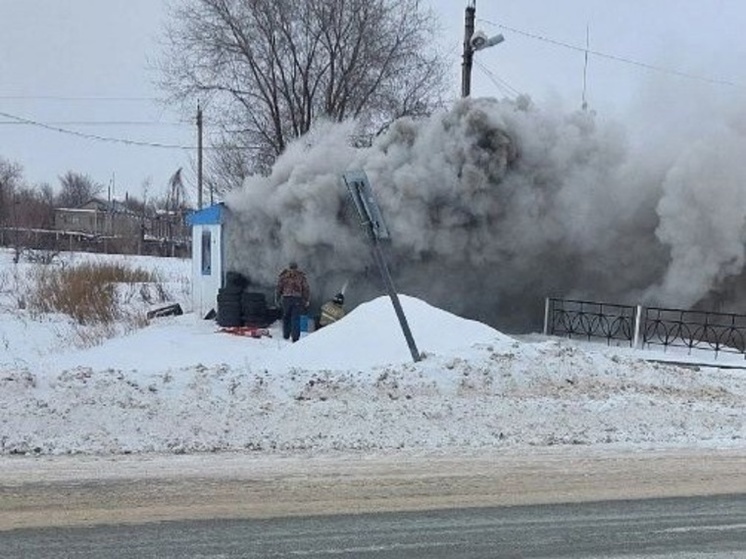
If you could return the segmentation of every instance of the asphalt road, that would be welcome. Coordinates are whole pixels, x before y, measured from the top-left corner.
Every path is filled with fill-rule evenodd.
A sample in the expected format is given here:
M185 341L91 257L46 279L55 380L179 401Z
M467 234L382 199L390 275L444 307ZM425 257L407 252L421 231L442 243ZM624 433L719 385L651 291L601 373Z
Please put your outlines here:
M305 517L258 520L188 521L88 527L19 529L0 533L0 557L33 559L94 558L182 559L187 558L337 558L341 557L401 559L436 558L647 558L710 559L746 557L746 495L616 501L590 503L459 509L440 511Z

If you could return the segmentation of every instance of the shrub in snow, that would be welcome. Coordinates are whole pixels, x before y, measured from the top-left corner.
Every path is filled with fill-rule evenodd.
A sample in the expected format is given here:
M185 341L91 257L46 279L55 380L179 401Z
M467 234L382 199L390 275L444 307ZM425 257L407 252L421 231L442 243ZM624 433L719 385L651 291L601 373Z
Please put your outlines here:
M101 324L108 324L126 318L119 303L117 284L138 284L157 281L151 272L139 268L131 269L122 264L96 263L84 263L70 268L44 267L37 267L33 277L34 283L28 301L30 310L40 313L60 312L66 314L82 325Z

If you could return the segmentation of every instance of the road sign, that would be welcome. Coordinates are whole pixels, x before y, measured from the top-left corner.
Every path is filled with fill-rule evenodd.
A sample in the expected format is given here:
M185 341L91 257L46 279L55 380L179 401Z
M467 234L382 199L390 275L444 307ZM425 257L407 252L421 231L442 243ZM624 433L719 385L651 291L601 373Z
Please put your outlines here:
M383 219L382 213L376 201L370 184L366 174L362 171L350 171L343 174L343 178L359 215L363 225L373 237L379 240L387 240L391 238L387 227Z
M380 244L380 240L390 240L390 235L383 219L382 213L376 201L369 181L366 174L362 171L350 171L343 174L343 178L365 229L371 241L374 256L409 348L414 361L420 361L421 357L417 348L395 288Z

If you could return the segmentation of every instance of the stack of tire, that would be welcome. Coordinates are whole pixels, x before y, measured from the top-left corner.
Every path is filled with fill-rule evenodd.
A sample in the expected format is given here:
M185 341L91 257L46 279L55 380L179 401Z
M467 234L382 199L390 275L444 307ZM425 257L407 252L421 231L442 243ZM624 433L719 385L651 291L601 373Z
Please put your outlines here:
M220 327L238 327L243 325L242 295L247 284L246 280L241 274L234 272L228 272L226 275L226 285L218 290L217 299L217 322Z
M272 322L269 317L266 297L264 293L259 292L245 291L241 297L241 305L243 322L245 326L266 327Z

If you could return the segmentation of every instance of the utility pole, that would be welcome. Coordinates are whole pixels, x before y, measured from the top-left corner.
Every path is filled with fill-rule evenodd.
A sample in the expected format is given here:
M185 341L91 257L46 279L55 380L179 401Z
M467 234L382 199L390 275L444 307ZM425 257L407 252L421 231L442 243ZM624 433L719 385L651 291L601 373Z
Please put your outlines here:
M197 199L198 209L202 209L203 203L203 187L202 183L203 179L203 125L202 110L199 102L198 101L197 110L198 145L197 162L197 175L198 201Z
M464 43L463 50L462 77L462 97L466 97L470 96L471 84L471 78L474 50L471 43L472 36L474 35L475 23L476 0L470 0L470 4L466 7L465 12Z
M475 31L476 0L470 0L465 12L465 24L463 54L462 75L462 97L469 97L471 92L471 77L474 52L494 46L504 41L504 36L500 34L489 37L482 31Z

